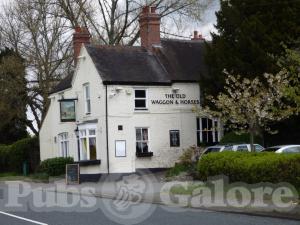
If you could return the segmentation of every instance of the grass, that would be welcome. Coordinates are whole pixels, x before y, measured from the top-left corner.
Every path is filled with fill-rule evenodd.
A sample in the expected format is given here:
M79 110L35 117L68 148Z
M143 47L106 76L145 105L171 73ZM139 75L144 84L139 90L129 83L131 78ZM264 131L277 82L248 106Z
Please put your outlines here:
M190 183L186 186L188 187L184 187L181 185L175 186L170 189L171 194L186 195L191 195L196 188L203 186L203 184L195 183Z
M31 174L28 176L24 176L20 174L12 172L8 172L4 173L0 173L0 181L20 181L37 182L41 182L46 183L44 182L49 182L49 177L47 174L43 173L39 173Z

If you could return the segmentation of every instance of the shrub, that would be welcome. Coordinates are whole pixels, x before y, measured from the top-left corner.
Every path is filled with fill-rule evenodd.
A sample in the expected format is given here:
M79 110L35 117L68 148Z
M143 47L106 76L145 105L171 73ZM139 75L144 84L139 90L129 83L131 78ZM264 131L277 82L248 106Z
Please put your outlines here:
M68 157L66 158L62 157L59 157L55 158L47 159L43 161L42 161L39 167L38 171L41 173L45 173L49 175L50 176L58 176L64 174L65 174L65 170L66 164L70 164L74 162L73 159L74 158Z
M208 177L215 176L223 174L229 177L230 182L235 182L239 181L249 183L270 182L274 183L283 182L287 182L292 184L299 189L300 185L300 155L294 154L259 153L220 152L222 153L213 153L203 156L199 161L197 167L197 178L203 180L207 180Z
M35 138L28 138L22 139L10 145L1 145L0 148L0 171L5 172L13 172L20 173L22 172L22 168L23 162L27 162L29 164L29 168L32 172L35 168L37 164L38 166L39 160L39 143L38 138L34 137Z
M220 142L220 144L226 144L237 143L235 144L244 143L249 143L250 141L250 137L249 133L244 133L238 134L234 132L228 132L230 133L226 133L222 138ZM263 145L263 140L258 136L255 136L255 143Z

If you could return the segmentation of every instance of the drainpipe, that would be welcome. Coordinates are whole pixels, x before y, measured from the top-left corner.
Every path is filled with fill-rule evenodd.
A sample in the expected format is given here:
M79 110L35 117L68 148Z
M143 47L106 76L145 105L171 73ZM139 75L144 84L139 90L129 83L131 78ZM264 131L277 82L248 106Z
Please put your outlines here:
M107 168L108 174L110 173L109 158L109 147L108 132L108 94L107 85L105 85L106 91L106 98L105 105L106 105L105 107L106 111L105 111L106 127L106 138L107 154Z

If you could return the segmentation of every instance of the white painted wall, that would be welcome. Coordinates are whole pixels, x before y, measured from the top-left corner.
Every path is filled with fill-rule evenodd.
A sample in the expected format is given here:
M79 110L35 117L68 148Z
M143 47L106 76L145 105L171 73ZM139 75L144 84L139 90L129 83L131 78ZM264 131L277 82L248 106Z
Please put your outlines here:
M108 85L108 94L113 93L117 94L108 98L108 112L109 164L111 173L118 173L133 172L138 168L160 168L171 167L182 153L183 149L187 148L192 145L196 145L196 116L192 111L192 105L177 104L169 105L156 105L151 103L151 100L165 100L165 94L172 94L172 88L178 88L178 94L185 94L187 99L200 100L200 89L198 83L176 83L171 86L150 86ZM101 165L97 166L81 167L81 174L107 173L107 160L105 106L105 88L95 67L85 48L82 47L80 55L85 56L85 59L80 59L73 80L72 88L61 93L57 93L50 96L51 100L51 104L48 112L41 129L40 136L41 160L59 156L59 145L53 141L58 134L67 131L69 135L70 155L77 161L77 141L74 131L76 127L76 122L60 122L60 110L58 101L62 93L65 99L70 98L79 98L76 104L77 124L87 121L97 119L97 158L101 160ZM136 151L135 146L135 127L149 127L149 146L154 155L149 158L137 158L135 154ZM148 96L148 111L142 112L134 111L134 88L146 88ZM83 86L86 82L90 84L91 98L91 115L86 115L84 111L84 97ZM126 140L126 157L115 157L115 140ZM170 147L169 138L169 130L180 130L180 147ZM123 125L123 131L118 131L118 125ZM114 91L119 87L123 88L119 92Z

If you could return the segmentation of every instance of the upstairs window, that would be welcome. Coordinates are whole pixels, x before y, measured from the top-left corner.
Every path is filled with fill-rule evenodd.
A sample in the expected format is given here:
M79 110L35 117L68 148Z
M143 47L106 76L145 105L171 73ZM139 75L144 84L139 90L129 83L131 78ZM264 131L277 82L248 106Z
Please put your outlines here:
M90 86L89 84L85 84L84 87L84 94L85 108L85 112L86 114L90 114L91 112L91 107L90 92Z
M170 146L173 147L179 147L180 145L180 137L179 130L170 130Z
M147 110L147 91L142 89L136 89L135 92L135 110Z
M60 153L60 157L68 157L69 155L69 146L68 133L66 132L62 133L61 132L58 136L59 146Z

